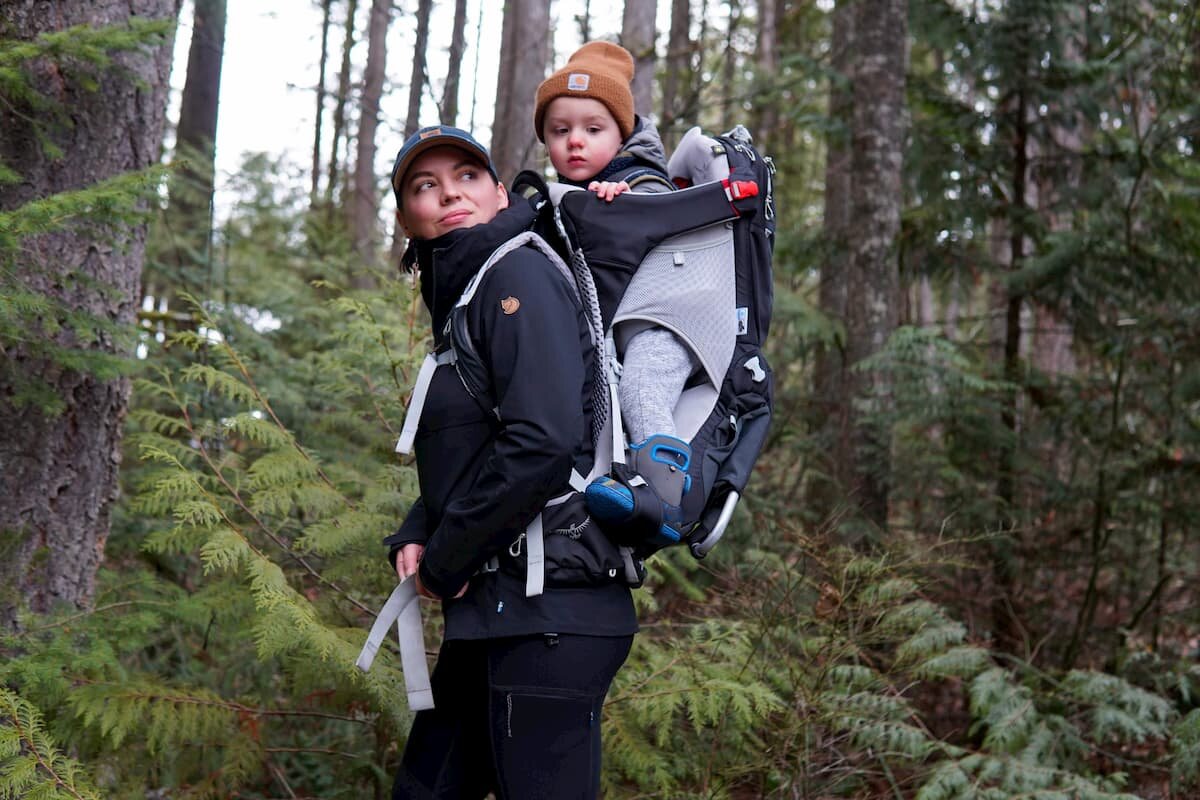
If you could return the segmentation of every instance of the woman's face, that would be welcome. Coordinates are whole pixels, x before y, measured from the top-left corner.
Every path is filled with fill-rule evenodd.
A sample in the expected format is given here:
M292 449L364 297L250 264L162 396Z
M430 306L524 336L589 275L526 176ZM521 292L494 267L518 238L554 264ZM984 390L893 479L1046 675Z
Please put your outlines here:
M397 212L397 218L410 238L432 239L452 230L490 222L500 211L508 207L508 195L502 184L495 183L485 167L481 165L476 157L452 145L433 147L416 158L403 177L401 184L402 205Z

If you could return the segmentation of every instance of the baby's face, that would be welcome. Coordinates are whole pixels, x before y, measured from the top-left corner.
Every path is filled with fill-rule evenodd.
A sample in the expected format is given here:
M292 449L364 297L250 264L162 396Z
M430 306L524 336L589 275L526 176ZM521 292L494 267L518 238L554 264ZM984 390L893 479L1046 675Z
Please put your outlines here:
M619 151L622 143L621 133L615 120L604 104L592 98L570 97L558 97L549 104L544 119L544 138L552 164L560 176L575 181L583 181L591 179L604 169Z

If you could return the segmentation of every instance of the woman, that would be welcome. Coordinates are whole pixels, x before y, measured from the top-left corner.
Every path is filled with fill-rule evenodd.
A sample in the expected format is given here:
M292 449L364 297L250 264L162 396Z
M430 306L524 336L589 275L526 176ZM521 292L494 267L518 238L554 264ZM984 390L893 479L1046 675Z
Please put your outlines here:
M589 434L591 347L586 320L570 283L537 248L522 245L498 260L481 280L465 315L472 342L489 381L490 399L484 404L467 391L456 369L439 368L431 381L414 443L421 495L398 531L385 540L400 579L414 573L418 592L444 602L445 637L432 678L435 709L417 713L392 793L395 798L482 798L491 790L502 800L594 798L599 792L601 706L610 682L628 654L637 625L631 595L621 573L608 567L616 551L598 560L569 550L584 546L578 525L546 526L546 590L527 598L522 533L551 499L567 493L573 468L587 475L591 453ZM464 130L436 125L412 135L399 152L392 173L399 223L412 240L403 262L417 271L439 349L446 347L446 320L465 287L493 252L534 223L534 209L500 184L487 151Z

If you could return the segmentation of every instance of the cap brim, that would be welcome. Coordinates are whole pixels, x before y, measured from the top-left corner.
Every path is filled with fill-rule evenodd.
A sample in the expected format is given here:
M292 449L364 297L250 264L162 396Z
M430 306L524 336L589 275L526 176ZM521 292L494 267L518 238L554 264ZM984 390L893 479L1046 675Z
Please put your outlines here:
M480 146L453 135L442 134L429 137L416 143L400 162L395 165L391 177L392 189L399 192L399 183L414 161L422 154L432 148L443 146L455 147L478 157L481 162L498 181L495 171L490 159L490 155Z

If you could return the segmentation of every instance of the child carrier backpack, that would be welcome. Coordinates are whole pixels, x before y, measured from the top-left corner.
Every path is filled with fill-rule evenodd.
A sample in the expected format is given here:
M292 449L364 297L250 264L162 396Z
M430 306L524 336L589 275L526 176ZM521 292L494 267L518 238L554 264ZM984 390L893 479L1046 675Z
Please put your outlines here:
M682 497L676 523L694 557L703 558L723 535L765 442L772 409L773 378L762 348L769 329L773 299L771 264L775 234L772 161L755 149L749 132L741 126L711 139L695 127L686 133L668 164L668 173L681 190L665 194L624 193L608 204L589 192L557 184L547 185L536 173L523 172L514 180L512 190L542 203L535 229L569 264L591 323L597 349L593 425L596 459L590 478L608 472L636 485L644 483L628 464L617 390L624 346L637 331L656 325L671 329L686 343L700 365L675 408L677 436L690 444L690 458L682 464L654 453L631 454L638 468L685 469L688 488ZM641 561L668 543L646 539L631 548L639 576ZM474 369L459 370L470 392L486 397L487 390ZM469 332L462 327L454 338L468 350Z
M573 581L595 573L594 562L582 570L572 565L613 546L589 524L583 493L592 479L615 471L636 484L642 477L628 469L618 394L622 346L641 326L660 325L675 331L694 352L701 367L683 393L674 412L678 436L690 444L690 457L684 465L688 489L681 498L679 529L694 558L703 558L723 535L764 444L772 411L773 377L762 348L769 329L773 298L771 265L775 234L772 161L754 148L749 132L741 126L711 139L695 128L687 132L668 164L668 173L681 190L662 194L624 193L609 203L584 190L547 184L535 172L520 173L510 189L529 198L539 212L533 228L498 248L470 282L446 322L450 348L427 356L419 374L396 451L410 453L433 370L452 364L466 389L487 411L494 408L486 369L476 353L465 311L487 269L516 247L536 246L575 287L588 320L595 349L591 426L595 457L586 476L575 468L570 479L571 491L550 501L508 551L514 556L523 549L527 596L541 594L549 570ZM355 665L368 671L388 629L396 624L409 705L412 711L434 707L414 584L411 576L396 587L373 625ZM662 543L619 546L620 561L606 560L607 578L639 586L645 575L643 563ZM661 298L702 288L705 307L699 316Z

